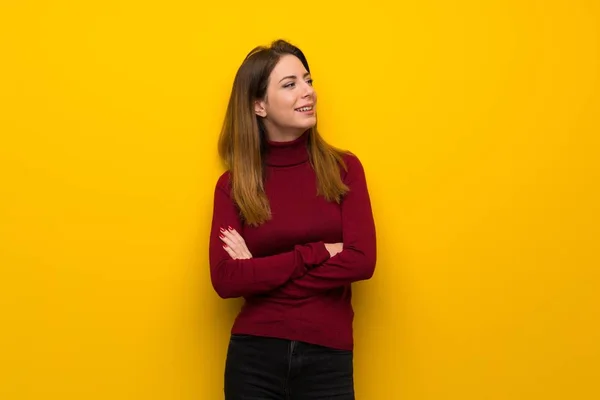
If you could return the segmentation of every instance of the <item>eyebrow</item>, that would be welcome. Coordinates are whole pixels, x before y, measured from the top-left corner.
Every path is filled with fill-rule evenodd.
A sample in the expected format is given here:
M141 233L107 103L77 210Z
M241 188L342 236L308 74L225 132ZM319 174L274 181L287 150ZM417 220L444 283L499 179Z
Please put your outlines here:
M282 78L279 82L283 81L284 80L289 78L294 79L298 78L297 77L296 75L288 75L290 76L286 76ZM310 72L308 72L304 74L304 77L306 77L310 75Z

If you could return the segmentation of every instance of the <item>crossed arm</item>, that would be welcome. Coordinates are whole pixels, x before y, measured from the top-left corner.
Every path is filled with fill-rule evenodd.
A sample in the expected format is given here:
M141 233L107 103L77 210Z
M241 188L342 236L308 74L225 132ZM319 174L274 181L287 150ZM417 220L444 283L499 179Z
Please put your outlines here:
M329 244L318 242L298 245L291 251L267 257L253 258L238 232L241 227L236 208L221 182L217 184L211 233L209 254L212 285L222 298L258 295L270 292L279 295L298 297L307 296L369 278L373 275L376 262L376 236L370 200L363 168L358 158L352 156L347 159L348 169L345 180L350 189L341 204L343 237L343 244Z

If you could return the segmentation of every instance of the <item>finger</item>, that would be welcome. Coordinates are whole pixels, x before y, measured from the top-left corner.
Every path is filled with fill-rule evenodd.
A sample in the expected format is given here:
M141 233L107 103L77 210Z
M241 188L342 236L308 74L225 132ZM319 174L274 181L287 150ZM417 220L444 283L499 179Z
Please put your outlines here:
M238 246L239 252L243 254L244 256L248 258L252 258L252 255L249 250L244 239L243 238L237 231L233 230L232 229L230 237L235 241Z
M245 242L241 235L234 229L227 231L228 235L235 243L242 244L242 242L245 246Z
M232 231L228 230L221 230L221 236L222 236L228 240L233 244L238 244L239 242L238 238L236 237Z
M224 233L223 232L220 236L219 234L220 239L226 244L231 247L235 247L235 242L233 241L231 237Z
M235 243L229 238L223 235L220 235L220 238L225 244L229 249L231 251L235 254L235 256L239 258L242 254L242 249L240 249L240 246Z
M232 259L236 259L238 258L237 255L229 246L225 245L223 247L224 249Z
M232 229L221 229L221 239L228 244L231 248L236 254L238 259L242 258L247 259L252 258L252 255L248 249L244 239L235 229L231 228Z
M241 235L237 231L233 229L234 230L228 230L225 234L224 232L225 237L231 240L236 251L240 256L247 258L252 258L252 255L247 247L245 241Z

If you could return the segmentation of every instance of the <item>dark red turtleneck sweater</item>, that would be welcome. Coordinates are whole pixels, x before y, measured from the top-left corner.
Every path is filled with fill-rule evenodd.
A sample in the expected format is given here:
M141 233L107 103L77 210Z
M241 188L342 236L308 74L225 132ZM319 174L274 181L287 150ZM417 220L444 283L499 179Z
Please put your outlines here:
M259 227L246 226L240 221L238 210L230 197L229 172L225 172L216 184L209 254L212 285L222 298L245 297L245 302L232 328L232 333L275 337L301 341L346 350L353 350L353 311L351 303L351 282L368 279L373 275L376 262L376 236L370 200L363 168L358 158L350 154L344 157L349 171L340 168L343 180L351 189L340 204L328 202L316 194L316 176L309 162L306 144L309 131L295 140L287 142L268 142L265 190L271 206L272 219ZM230 226L240 233L254 258L234 261L222 247L218 229ZM324 244L343 242L343 251L331 258Z

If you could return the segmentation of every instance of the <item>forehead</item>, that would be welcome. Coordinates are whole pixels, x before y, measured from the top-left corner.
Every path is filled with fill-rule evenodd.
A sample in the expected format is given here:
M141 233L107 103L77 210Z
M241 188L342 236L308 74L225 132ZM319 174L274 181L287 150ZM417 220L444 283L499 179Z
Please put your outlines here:
M308 72L300 60L296 56L290 55L283 55L271 73L271 78L276 81L278 81L286 76L292 75L296 75L297 77L301 77Z

